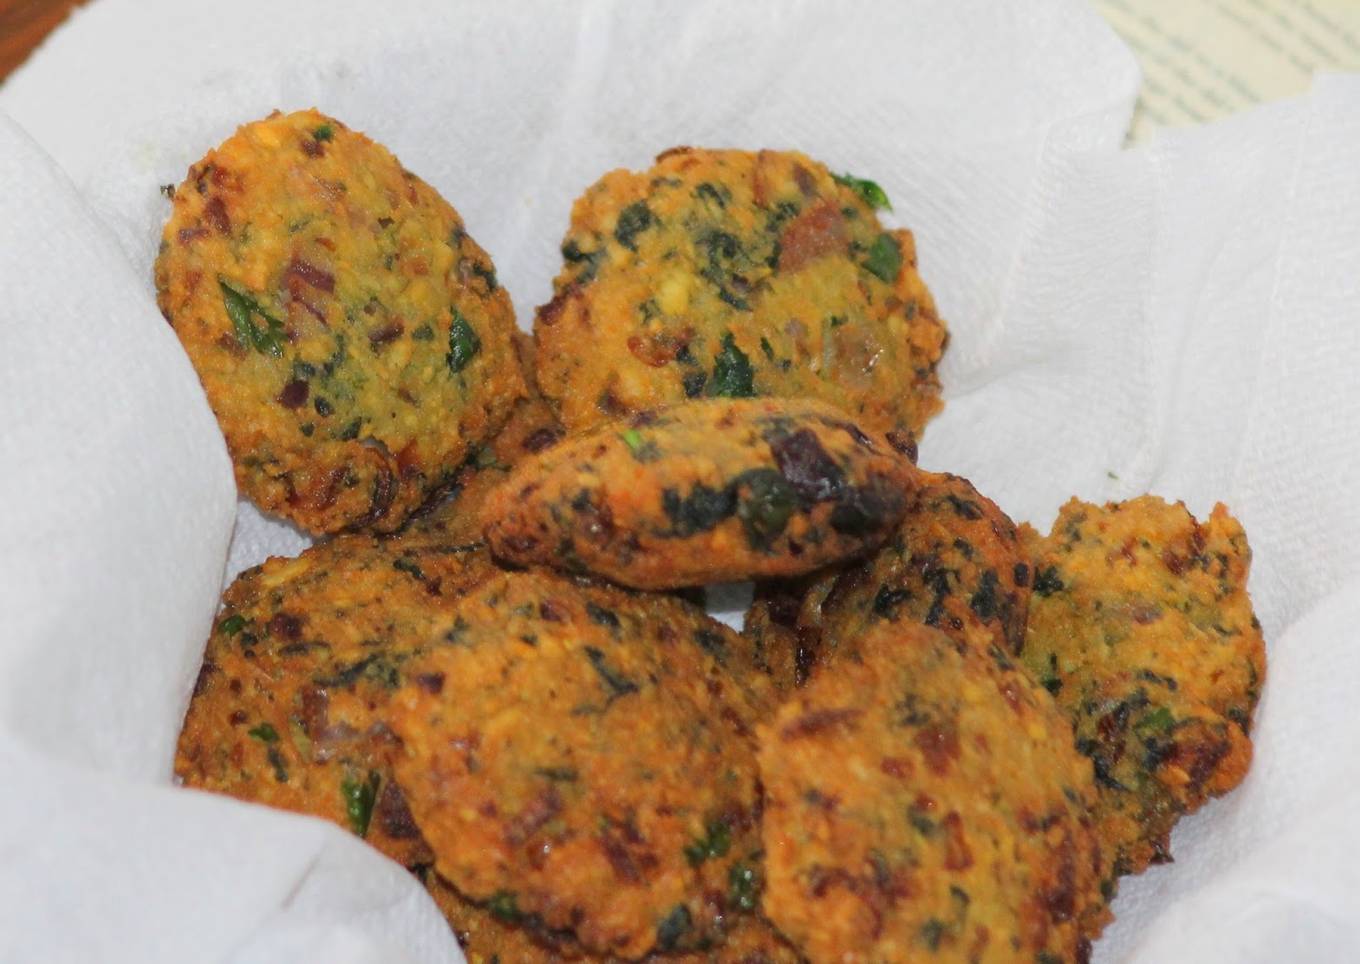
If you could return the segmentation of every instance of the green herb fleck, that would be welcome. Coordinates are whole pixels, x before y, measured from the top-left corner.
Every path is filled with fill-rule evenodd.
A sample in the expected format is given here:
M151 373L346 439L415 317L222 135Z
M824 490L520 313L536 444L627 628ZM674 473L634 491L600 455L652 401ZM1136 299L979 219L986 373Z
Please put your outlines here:
M1135 730L1140 732L1149 731L1167 732L1175 726L1176 721L1169 709L1164 707L1159 707L1142 717L1135 725Z
M743 911L754 911L758 905L761 883L759 875L755 867L739 861L730 868L728 877L729 887L729 900L732 905Z
M285 330L282 322L265 312L257 300L229 285L225 280L219 279L219 286L222 293L227 314L232 323L237 340L243 347L251 347L260 352L278 357L282 355L282 344ZM257 315L264 322L263 326L256 324L251 315Z
M619 244L630 250L636 251L636 236L651 225L653 221L652 213L643 201L638 201L624 208L617 219L614 235Z
M584 265L575 279L578 284L587 284L594 278L598 271L599 266L605 255L603 250L588 252L583 252L575 240L569 240L562 245L561 250L562 257L567 263Z
M640 691L638 684L624 675L616 669L610 666L604 653L596 647L587 646L584 651L592 666L610 691L610 700Z
M642 463L647 463L655 461L660 458L660 451L655 441L646 439L638 430L630 428L620 433L620 437L628 447L635 460Z
M720 351L715 358L712 380L708 387L708 393L712 396L735 398L755 397L755 392L753 384L754 372L748 356L737 347L733 335L729 332L723 336Z
M741 520L749 547L766 550L784 531L797 503L796 491L778 470L766 468L751 470L738 478L737 484L740 494L735 514Z
M867 258L863 264L864 268L888 284L895 282L902 265L902 254L897 240L891 234L883 233L878 236L870 247Z
M921 939L928 949L936 952L947 929L945 922L934 917L926 919L920 930Z
M619 617L612 611L587 600L586 607L587 613L591 620L598 625L614 630L620 629L621 625Z
M494 893L488 900L486 906L491 915L501 921L509 923L517 922L521 916L517 903L517 896L513 891L501 890Z
M428 341L433 339L434 335L433 329L430 324L426 323L419 326L412 331L411 338L417 341Z
M1060 577L1056 566L1050 566L1036 571L1033 587L1033 592L1042 597L1047 597L1064 589L1065 585Z
M726 855L731 845L731 831L726 822L719 820L709 821L706 827L706 835L691 842L684 847L683 851L691 866L697 866L708 859L715 859Z
M247 621L244 616L238 614L234 614L220 621L218 628L219 631L229 637L234 636L243 629Z
M937 829L935 822L919 807L913 806L908 808L907 815L908 821L917 832L928 838L934 836Z
M455 375L464 370L481 349L481 342L471 325L455 308L449 338L449 351L445 359L449 368Z
M664 489L662 495L663 510L672 522L672 533L678 538L686 538L697 533L709 531L736 512L736 498L731 486L716 490L698 482L686 497L682 498L674 489Z
M262 742L268 744L278 742L279 736L275 728L269 722L263 722L247 731L249 736Z
M362 422L361 418L357 417L343 427L336 437L340 440L345 441L350 441L356 439L360 432Z
M344 801L348 822L352 831L361 838L365 837L369 826L380 780L379 774L375 771L370 771L366 779L357 780L347 777L342 781L341 792Z
M870 208L892 210L891 204L886 194L878 184L871 180L859 178L847 173L842 175L833 175L834 180L840 184L853 190Z
M276 781L282 783L288 782L288 773L284 759L278 747L272 743L268 745L267 754L267 758L273 768Z
M332 140L334 132L333 127L329 124L323 124L313 131L313 138L318 141L328 141Z
M688 909L682 903L674 907L662 921L658 923L656 933L656 947L662 951L668 951L676 949L682 939L692 928L692 918Z
M697 199L708 199L721 208L725 208L727 203L731 196L731 192L727 187L709 182L703 182L694 189L693 196Z

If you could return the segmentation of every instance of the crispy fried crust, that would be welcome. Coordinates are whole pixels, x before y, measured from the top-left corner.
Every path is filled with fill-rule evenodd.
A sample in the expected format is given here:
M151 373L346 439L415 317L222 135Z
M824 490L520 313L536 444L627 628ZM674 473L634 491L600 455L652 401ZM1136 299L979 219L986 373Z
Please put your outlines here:
M1016 654L1022 645L1031 578L1028 553L1020 546L1015 525L994 503L979 494L967 480L947 474L921 473L904 519L884 546L863 562L819 572L803 579L769 582L758 588L742 632L752 645L755 656L782 692L803 684L816 667L830 662L843 647L851 649L875 625L884 621L911 621L933 626L959 641L981 639Z
M521 926L503 920L485 906L471 903L435 873L429 873L426 880L427 888L452 927L469 964L553 964L570 961L618 964L621 958L588 954L572 941L546 934L537 939ZM743 913L736 916L721 945L700 951L649 954L644 960L649 962L683 964L797 964L804 959L770 925L757 915Z
M623 584L652 590L758 577L794 575L867 551L886 537L906 509L918 471L881 435L868 435L836 409L818 402L770 399L714 400L681 404L585 432L521 464L487 500L484 512L487 539L497 556L522 564L540 563L602 575Z
M1094 763L1099 795L1098 828L1110 862L1108 888L1120 874L1139 873L1151 863L1169 859L1169 833L1180 816L1240 784L1251 762L1250 721L1265 675L1264 642L1246 590L1250 552L1243 529L1221 504L1204 524L1197 523L1184 506L1146 496L1100 507L1072 500L1064 507L1047 539L1025 526L1022 537L1032 557L1036 576L1022 660L1072 717L1080 748Z
M766 794L762 833L767 855L764 912L815 962L1077 960L1103 921L1099 882L1100 857L1086 809L1095 799L1090 763L1072 748L1071 729L1050 698L995 646L961 644L930 628L904 622L880 624L830 671L818 673L758 731L760 772Z
M257 504L319 534L353 527L392 531L458 468L471 448L500 428L524 389L512 349L513 310L487 255L466 233L459 214L380 145L313 110L248 123L194 166L176 191L154 272L159 305L189 354L224 432L240 488Z
M636 958L651 950L682 950L721 940L733 914L748 902L759 855L759 805L751 725L771 699L762 677L737 668L738 636L674 597L640 595L533 571L503 574L459 603L455 628L446 643L413 660L407 675L417 682L398 695L391 724L405 746L395 766L417 821L435 853L437 870L463 893L496 909L500 916L537 930L568 931L590 952Z
M768 581L757 586L751 605L745 615L742 634L751 648L751 658L757 668L768 675L779 694L786 697L795 689L805 684L816 666L825 661L827 656L823 649L824 625L823 606L844 571L841 567L819 571L801 579Z
M1016 526L1004 512L963 478L946 474L922 474L921 483L901 525L883 548L861 566L853 567L840 577L820 609L823 631L832 645L851 645L879 620L910 620L932 626L961 641L979 633L1007 653L1018 654L1023 643L1030 590L1029 559L1018 542Z
M542 452L560 442L565 433L551 408L538 392L532 370L532 343L527 335L517 332L516 343L529 393L516 403L509 421L490 441L476 449L456 475L450 490L443 498L417 511L402 531L407 540L433 538L457 542L479 541L483 539L481 512L490 494L508 477L511 470L522 460Z
M647 172L612 171L577 200L562 248L565 264L554 283L555 298L537 310L535 328L542 388L571 430L688 398L717 395L816 398L838 405L863 423L882 430L916 434L941 406L936 368L948 337L916 268L915 244L909 231L884 231L869 204L851 185L834 179L824 166L796 152L677 149L665 153Z
M366 536L344 536L306 551L297 559L276 558L242 574L227 590L179 740L174 771L185 785L329 819L351 830L394 859L410 867L432 859L413 820L402 788L391 777L390 762L398 743L387 723L387 705L404 677L412 655L453 629L452 602L495 571L485 553L434 541L414 549Z

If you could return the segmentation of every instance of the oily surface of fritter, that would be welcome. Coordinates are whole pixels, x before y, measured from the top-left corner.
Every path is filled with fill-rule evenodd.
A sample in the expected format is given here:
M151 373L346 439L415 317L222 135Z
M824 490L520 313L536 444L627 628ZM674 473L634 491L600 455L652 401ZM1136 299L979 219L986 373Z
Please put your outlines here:
M564 431L551 408L537 391L532 371L532 346L527 335L517 333L516 339L529 393L516 402L509 419L501 430L472 453L457 473L447 496L413 515L402 533L406 540L433 537L459 542L479 541L483 538L481 512L489 496L508 476L512 468L522 460L550 448L563 438Z
M545 563L572 571L597 573L624 585L655 589L800 573L867 551L886 537L906 509L918 471L883 435L867 435L840 411L817 401L785 399L709 400L684 403L605 425L573 437L520 464L485 504L487 540L498 556L520 563Z
M1094 763L1099 794L1098 825L1113 876L1132 873L1169 858L1169 832L1178 818L1241 782L1251 760L1250 721L1265 675L1264 643L1246 589L1251 550L1241 527L1221 504L1202 525L1181 505L1148 496L1101 507L1073 500L1064 506L1047 539L1026 527L1023 538L1033 557L1035 583L1022 659L1072 717L1080 748Z
M706 396L774 396L823 399L882 431L918 432L941 405L936 367L948 338L918 271L911 233L884 230L873 210L885 200L875 186L848 177L836 178L821 164L795 152L677 149L666 152L645 172L618 170L607 174L576 201L562 251L565 263L554 284L555 297L537 311L535 328L542 388L571 430L687 398Z
M395 765L417 823L434 851L437 870L465 895L534 930L568 931L590 952L636 958L650 951L686 950L721 941L735 914L751 904L759 858L758 794L751 726L770 700L763 677L737 668L740 638L687 603L532 571L503 574L463 599L447 643L428 650L407 669L412 682L396 698L392 725L405 746Z
M495 571L484 553L434 541L415 549L359 535L339 537L291 559L276 558L242 574L226 592L179 741L174 771L185 785L332 820L358 834L387 855L409 866L432 859L410 815L402 788L391 779L390 760L398 744L387 722L386 706L402 680L411 655L454 629L453 600Z
M1030 591L1029 557L1019 543L1016 526L999 507L979 493L966 479L946 474L924 474L903 520L883 548L865 562L842 575L820 608L822 630L829 646L851 646L878 621L910 620L934 627L961 641L982 630L985 637L1004 651L1015 655L1022 648Z
M456 211L381 146L314 110L249 123L194 165L174 196L154 274L159 304L193 363L224 433L242 492L262 507L317 533L364 527L390 532L456 470L470 449L500 427L523 388L512 345L513 310L486 253L468 236Z
M875 628L834 670L816 674L758 731L760 772L766 796L761 829L766 851L765 913L813 962L986 961L1068 961L1080 959L1104 920L1099 887L1099 853L1086 810L1094 796L1090 762L1074 751L1070 727L1050 698L995 646L961 644L920 624L888 623Z

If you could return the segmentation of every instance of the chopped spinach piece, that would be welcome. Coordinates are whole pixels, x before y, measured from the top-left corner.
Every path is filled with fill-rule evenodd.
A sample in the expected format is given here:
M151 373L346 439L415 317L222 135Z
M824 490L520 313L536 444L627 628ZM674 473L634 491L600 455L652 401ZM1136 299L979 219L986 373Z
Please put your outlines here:
M707 380L707 373L702 371L696 371L685 374L682 381L684 391L687 398L695 398L702 394Z
M941 940L946 932L947 926L942 920L931 916L921 926L920 933L922 941L930 951L938 951Z
M604 653L596 647L587 646L584 651L596 672L610 691L610 700L640 691L638 684L624 675L615 668L610 666Z
M645 439L637 429L630 428L620 433L620 437L628 447L635 460L644 463L653 462L660 458L661 453L655 441Z
M455 374L462 372L481 349L481 341L469 322L468 322L455 307L449 337L449 349L446 359L449 369Z
M1149 731L1164 732L1171 730L1175 725L1176 721L1169 709L1163 706L1156 709L1142 717L1134 726L1135 730L1141 733Z
M766 550L784 531L797 506L797 492L781 473L773 469L752 469L736 479L739 496L735 513L742 523L749 547Z
M228 637L234 636L243 629L247 621L245 617L240 614L234 614L220 621L217 629Z
M730 190L725 186L707 182L703 182L694 189L693 196L697 199L706 199L711 201L720 208L725 208L727 203L731 196Z
M275 728L269 722L263 722L247 731L249 736L262 742L268 744L278 742L279 736Z
M682 850L691 866L697 866L706 860L719 858L726 855L731 845L731 829L724 820L712 820L706 826L706 835L686 845Z
M361 418L357 417L343 427L336 437L340 440L345 441L350 441L356 439L359 434L362 422Z
M651 211L643 201L637 201L623 209L617 220L614 232L614 236L620 245L630 250L636 251L636 236L641 232L651 226L653 222L653 217Z
M993 618L997 613L999 604L998 599L999 582L995 570L988 569L983 573L979 587L970 600L970 608L982 621L987 621Z
M219 279L219 286L222 293L226 312L232 323L237 340L243 347L252 347L257 351L277 357L281 356L285 330L282 322L265 311L256 299L234 288L224 280ZM256 324L251 315L257 315L263 322L263 326Z
M656 947L662 951L671 951L677 948L684 937L692 928L692 918L687 906L680 904L674 907L662 921L658 923L656 931Z
M1042 597L1047 597L1064 589L1065 585L1060 577L1056 566L1050 566L1036 572L1033 587L1033 592Z
M872 611L875 615L885 619L891 620L895 618L897 609L901 604L912 599L911 591L902 587L892 587L885 584L878 589L872 604Z
M708 395L715 396L737 398L755 397L753 381L755 373L748 357L736 344L733 335L729 332L723 336L720 351L715 358L712 383L708 387Z
M365 837L369 826L380 780L379 774L375 771L370 771L365 779L355 779L347 777L342 781L341 792L350 829L359 837Z
M288 773L283 756L278 747L272 743L268 745L267 754L267 758L273 768L276 781L282 783L288 783Z
M683 500L674 489L665 489L662 494L663 509L672 523L673 535L682 538L708 531L732 515L736 509L735 495L731 487L715 490L699 482Z
M852 189L870 208L892 210L891 204L886 194L878 184L871 180L859 178L848 174L832 175L837 183Z
M521 915L517 905L517 896L513 891L501 890L494 893L488 900L486 905L487 909L492 916L504 922L513 923L519 920Z
M588 601L586 605L586 610L590 619L597 624L615 630L619 629L621 625L618 617L613 611Z
M313 131L313 138L318 141L331 141L334 133L333 128L330 124L322 124Z
M694 634L695 643L721 665L725 664L727 655L726 646L722 638L719 634L707 629L697 629Z
M760 878L756 868L743 862L738 862L730 868L728 877L729 887L729 900L734 906L743 911L753 911L757 909L761 884Z
M885 282L891 284L896 280L902 265L902 256L900 247L896 239L891 234L883 233L878 236L869 249L867 258L863 263L864 268Z

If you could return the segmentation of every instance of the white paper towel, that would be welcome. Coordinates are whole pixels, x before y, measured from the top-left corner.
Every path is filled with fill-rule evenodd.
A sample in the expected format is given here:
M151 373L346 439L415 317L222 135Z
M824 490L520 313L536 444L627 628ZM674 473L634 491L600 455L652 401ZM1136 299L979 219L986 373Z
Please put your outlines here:
M161 786L216 596L232 514L225 454L188 367L150 301L150 267L167 205L156 191L242 122L277 108L321 107L381 140L453 202L494 257L522 318L547 296L571 199L607 168L640 165L671 144L796 147L883 184L917 239L923 271L954 334L943 374L949 406L923 439L923 462L967 474L1014 515L1045 525L1068 494L1099 499L1153 489L1204 511L1220 497L1241 514L1258 555L1251 588L1267 630L1271 671L1259 717L1257 760L1244 788L1186 822L1172 840L1178 863L1125 883L1113 927L1096 948L1100 960L1332 959L1360 942L1355 874L1360 844L1345 822L1360 785L1360 722L1352 721L1348 689L1360 674L1348 637L1360 614L1360 516L1347 485L1360 468L1360 395L1350 369L1360 354L1360 86L1328 79L1310 96L1200 131L1170 133L1137 153L1119 150L1138 81L1131 57L1083 4L1056 2L773 3L390 4L96 0L0 90L0 104L69 175L73 191L14 129L0 125L0 414L0 600L8 625L0 644L0 763L26 790L0 795L0 960L456 960L456 952L432 906L404 873L333 826ZM299 534L246 509L239 516L229 571L305 544Z

